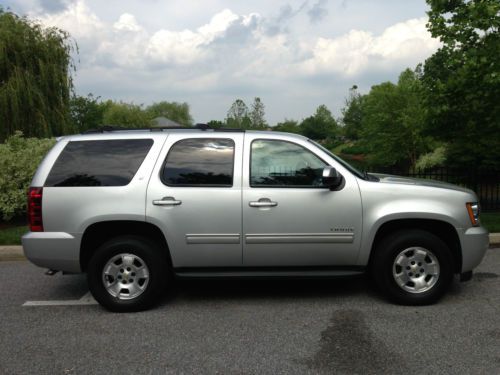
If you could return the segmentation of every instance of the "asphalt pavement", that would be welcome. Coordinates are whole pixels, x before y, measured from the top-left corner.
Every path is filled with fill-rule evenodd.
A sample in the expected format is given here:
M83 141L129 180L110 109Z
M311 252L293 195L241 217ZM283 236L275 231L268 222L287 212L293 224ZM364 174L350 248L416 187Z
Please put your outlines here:
M365 278L334 280L212 281L185 281L178 284L174 293L153 310L130 314L116 314L107 312L89 298L85 277L81 275L65 275L45 276L44 271L25 261L0 261L0 374L191 374L332 374L418 373L461 374L500 374L500 249L490 249L470 283L455 282L449 294L436 305L424 307L407 307L390 304L380 297Z

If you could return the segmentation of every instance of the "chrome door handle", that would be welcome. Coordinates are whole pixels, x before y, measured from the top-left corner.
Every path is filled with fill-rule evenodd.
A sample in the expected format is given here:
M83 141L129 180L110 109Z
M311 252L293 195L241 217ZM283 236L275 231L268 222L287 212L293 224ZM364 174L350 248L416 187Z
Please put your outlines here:
M257 201L250 201L249 204L250 207L274 207L278 205L278 203L270 200L271 199L266 198L262 198Z
M154 200L152 201L153 205L164 206L174 206L182 204L182 202L181 200L177 200L173 197L164 197L160 200Z

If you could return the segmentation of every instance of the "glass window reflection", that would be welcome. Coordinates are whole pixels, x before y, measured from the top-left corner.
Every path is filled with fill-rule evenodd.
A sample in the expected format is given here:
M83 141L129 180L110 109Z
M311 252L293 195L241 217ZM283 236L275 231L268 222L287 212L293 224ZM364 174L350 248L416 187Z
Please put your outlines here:
M262 187L266 186L277 187L322 187L322 172L326 164L310 151L296 144L284 141L268 140L256 140L252 142L251 153L250 183L252 187Z
M192 138L179 141L172 146L168 154L162 173L162 179L165 184L176 186L220 186L227 187L232 186L233 180L234 148L234 142L229 139Z
M142 163L153 143L152 139L134 139L132 140L119 140L75 141L69 142L59 156L45 182L45 186L53 187L76 186L123 186L128 184L132 179Z

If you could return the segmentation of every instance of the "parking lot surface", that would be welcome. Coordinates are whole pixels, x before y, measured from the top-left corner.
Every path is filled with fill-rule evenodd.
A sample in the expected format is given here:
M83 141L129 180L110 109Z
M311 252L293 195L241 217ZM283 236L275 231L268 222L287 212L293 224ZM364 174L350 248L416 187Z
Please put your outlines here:
M89 295L84 275L65 275L45 276L44 271L25 261L0 262L0 374L78 374L101 373L119 374L220 373L276 374L339 373L343 374L400 373L499 374L500 368L500 249L490 249L471 282L464 283L455 282L450 293L438 304L425 307L407 307L390 304L380 297L365 278L335 280L185 281L178 283L174 293L153 310L130 314L109 313L96 304Z

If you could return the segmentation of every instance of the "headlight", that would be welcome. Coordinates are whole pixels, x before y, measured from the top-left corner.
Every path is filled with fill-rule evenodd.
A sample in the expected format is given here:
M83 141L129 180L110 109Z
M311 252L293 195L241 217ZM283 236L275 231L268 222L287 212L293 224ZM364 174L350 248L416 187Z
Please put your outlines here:
M477 226L479 225L479 221L480 209L479 204L476 202L467 202L466 205L469 216L470 219L473 226Z

